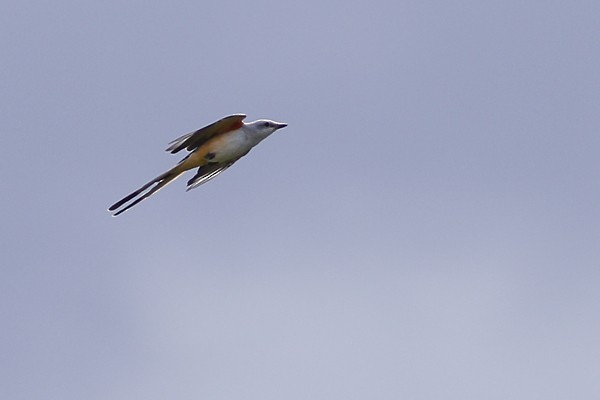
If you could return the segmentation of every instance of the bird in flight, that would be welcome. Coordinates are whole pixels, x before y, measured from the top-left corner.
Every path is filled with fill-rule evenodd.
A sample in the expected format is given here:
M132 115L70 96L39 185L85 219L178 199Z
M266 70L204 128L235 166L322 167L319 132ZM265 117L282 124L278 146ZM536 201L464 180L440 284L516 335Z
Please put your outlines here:
M245 155L255 146L274 132L288 125L264 119L246 123L242 122L247 116L242 114L234 114L221 119L196 131L184 135L170 142L166 151L174 154L184 149L189 152L185 158L172 168L149 182L109 207L108 211L117 216L149 197L188 170L198 168L197 172L187 183L187 190L191 190L212 179L228 168Z

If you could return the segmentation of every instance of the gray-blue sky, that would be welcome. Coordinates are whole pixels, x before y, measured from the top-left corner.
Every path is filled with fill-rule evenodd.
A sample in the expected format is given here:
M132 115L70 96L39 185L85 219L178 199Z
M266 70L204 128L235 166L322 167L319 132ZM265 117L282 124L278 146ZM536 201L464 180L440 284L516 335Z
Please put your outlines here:
M258 399L422 399L591 398L600 396L600 271L599 152L600 54L597 1L219 2L19 2L4 3L0 17L3 171L1 238L3 250L1 273L0 397L9 399L161 399L165 398ZM118 219L110 218L105 207L180 160L161 151L170 140L232 112L287 122L289 127L269 138L222 176L187 194L180 180Z

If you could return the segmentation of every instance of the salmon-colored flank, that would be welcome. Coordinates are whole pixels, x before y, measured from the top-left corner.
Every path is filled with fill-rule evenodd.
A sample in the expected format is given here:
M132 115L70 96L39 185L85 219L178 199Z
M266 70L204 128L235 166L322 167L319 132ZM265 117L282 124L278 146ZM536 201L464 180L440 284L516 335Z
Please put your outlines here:
M236 130L242 127L245 124L241 121L243 120L236 120L238 121L233 121L230 126L228 130L227 128L227 131L231 131Z

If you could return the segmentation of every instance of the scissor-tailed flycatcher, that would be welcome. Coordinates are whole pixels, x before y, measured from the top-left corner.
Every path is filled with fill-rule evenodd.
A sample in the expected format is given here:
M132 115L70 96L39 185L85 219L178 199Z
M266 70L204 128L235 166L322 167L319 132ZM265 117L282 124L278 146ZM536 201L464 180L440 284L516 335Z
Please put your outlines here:
M194 168L198 168L196 175L187 182L187 190L192 189L212 179L235 163L261 141L277 130L286 127L287 124L266 120L259 120L248 123L243 122L247 115L236 114L229 116L196 131L182 136L171 142L166 150L174 154L184 149L190 152L185 158L170 170L162 174L114 204L108 209L115 217L152 195L186 171ZM123 208L120 208L131 200L135 200Z

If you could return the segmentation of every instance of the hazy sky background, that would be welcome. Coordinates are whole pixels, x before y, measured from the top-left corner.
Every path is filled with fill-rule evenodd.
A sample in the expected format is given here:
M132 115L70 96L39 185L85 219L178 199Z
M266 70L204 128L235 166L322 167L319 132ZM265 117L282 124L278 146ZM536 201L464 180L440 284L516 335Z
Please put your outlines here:
M0 5L2 156L0 316L0 399L67 399L585 399L600 398L600 3L596 1L230 1L108 2L65 1L8 1ZM181 160L162 151L170 140L229 114L240 113L289 123L211 183L186 194L184 177L117 219L109 217L107 206Z

